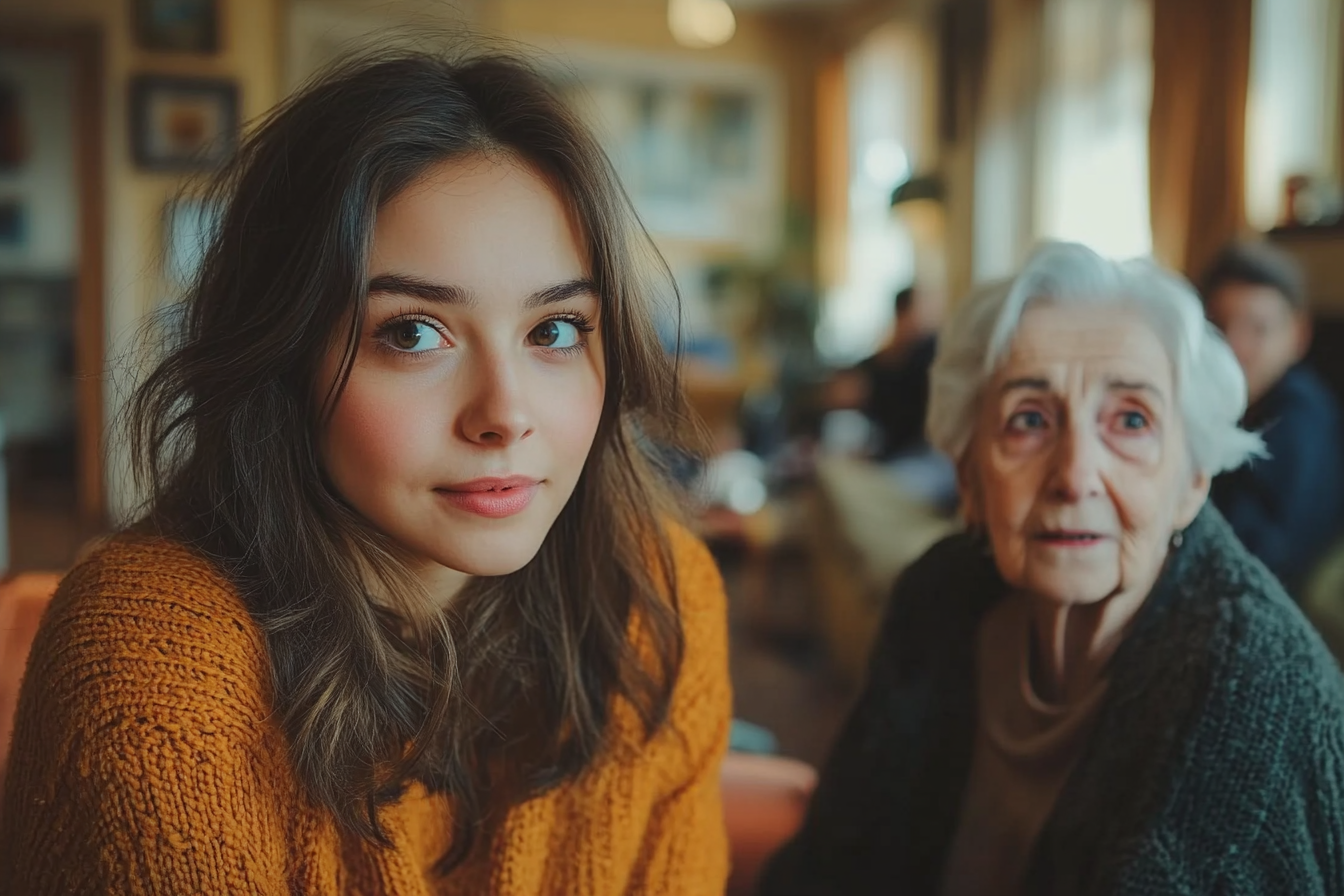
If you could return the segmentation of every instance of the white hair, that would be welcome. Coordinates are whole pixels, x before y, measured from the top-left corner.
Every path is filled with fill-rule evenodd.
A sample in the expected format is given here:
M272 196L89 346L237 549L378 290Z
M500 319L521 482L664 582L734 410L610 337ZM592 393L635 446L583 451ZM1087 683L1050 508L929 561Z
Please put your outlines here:
M1177 403L1182 413L1189 453L1196 470L1210 476L1239 466L1251 457L1265 454L1262 438L1238 426L1247 404L1247 385L1235 357L1217 329L1205 319L1200 300L1188 282L1145 258L1121 262L1105 259L1083 245L1048 242L1037 249L1015 277L977 288L962 304L941 335L931 375L927 430L931 443L959 463L969 445L977 418L980 394L1008 352L1026 309L1035 303L1100 305L1109 304L1133 308L1142 313L1164 346L1172 362Z

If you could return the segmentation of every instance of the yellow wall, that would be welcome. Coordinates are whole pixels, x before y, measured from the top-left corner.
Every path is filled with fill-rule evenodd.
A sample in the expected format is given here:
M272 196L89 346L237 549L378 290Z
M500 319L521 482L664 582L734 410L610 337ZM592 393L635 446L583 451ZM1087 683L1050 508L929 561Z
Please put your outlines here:
M702 50L683 50L673 39L667 27L666 0L495 0L482 7L481 23L483 27L513 35L535 34L597 41L652 50L677 51L707 59L759 62L768 60L771 52L770 37L759 16L739 12L737 31L731 41L720 47Z
M6 21L34 27L98 26L103 34L104 74L105 208L106 358L111 375L106 382L106 418L113 426L129 383L128 355L136 329L143 315L165 296L160 273L162 210L180 182L174 176L139 171L132 164L127 123L127 83L133 72L229 77L239 81L243 116L248 119L268 109L278 99L278 39L282 0L235 0L219 4L225 15L221 30L222 52L210 57L145 52L133 45L130 0L0 0L0 29ZM126 510L132 501L125 474L124 453L113 437L108 468L109 504L114 514Z
M138 171L131 161L127 123L127 83L131 74L139 72L230 77L240 83L244 120L260 115L284 95L286 55L292 53L289 9L309 0L230 0L223 2L222 51L213 57L152 53L134 47L131 31L131 0L0 0L0 19L42 26L97 25L104 32L106 180L105 256L107 356L113 375L107 384L107 419L114 422L132 379L128 357L142 317L168 295L161 273L162 208L181 183L175 176ZM757 66L775 76L783 89L783 184L785 208L810 220L815 211L816 175L816 78L823 61L835 52L835 38L818 32L816 19L740 12L736 36L721 48L689 51L676 45L667 29L666 0L401 0L320 0L320 6L336 16L348 14L361 23L460 26L464 22L481 31L527 40L550 38L655 52L664 56ZM123 457L114 440L108 471L109 503L115 513L132 504Z
M739 12L735 36L724 46L710 49L684 49L673 40L667 24L666 0L371 0L294 0L305 32L328 34L334 45L346 40L358 41L362 34L380 29L453 29L465 26L485 35L499 35L548 52L562 51L567 46L604 47L627 52L648 52L652 56L697 62L754 66L774 77L782 89L784 129L779 138L782 145L786 206L810 216L815 203L815 78L828 41L817 32L815 21L798 17ZM311 38L299 33L289 47L294 58L307 55L303 42ZM295 83L311 72L311 64L304 60L290 81Z

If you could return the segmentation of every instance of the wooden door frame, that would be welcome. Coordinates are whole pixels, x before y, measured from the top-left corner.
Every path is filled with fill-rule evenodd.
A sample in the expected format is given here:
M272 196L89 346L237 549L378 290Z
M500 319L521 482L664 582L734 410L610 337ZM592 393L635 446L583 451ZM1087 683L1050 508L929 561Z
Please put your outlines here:
M0 20L0 49L60 54L70 59L74 67L74 140L78 219L76 286L73 312L77 506L81 523L91 527L102 527L107 519L104 463L105 239L105 192L104 41L101 27L78 25L64 27Z

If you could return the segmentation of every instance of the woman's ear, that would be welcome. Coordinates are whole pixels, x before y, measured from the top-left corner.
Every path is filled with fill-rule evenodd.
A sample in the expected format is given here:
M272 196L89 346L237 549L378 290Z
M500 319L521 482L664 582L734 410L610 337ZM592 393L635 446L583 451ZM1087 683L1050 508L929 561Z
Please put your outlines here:
M1177 529L1184 529L1193 521L1208 498L1212 479L1204 472L1195 472L1189 481L1187 487L1178 498L1175 521Z

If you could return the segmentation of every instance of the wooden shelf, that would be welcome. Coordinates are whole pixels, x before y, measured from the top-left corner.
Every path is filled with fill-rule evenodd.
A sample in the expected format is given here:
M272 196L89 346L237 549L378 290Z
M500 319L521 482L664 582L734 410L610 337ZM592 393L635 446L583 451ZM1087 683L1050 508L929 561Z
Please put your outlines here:
M1268 232L1267 239L1296 259L1305 274L1310 303L1315 314L1333 317L1344 317L1344 226L1280 228Z

